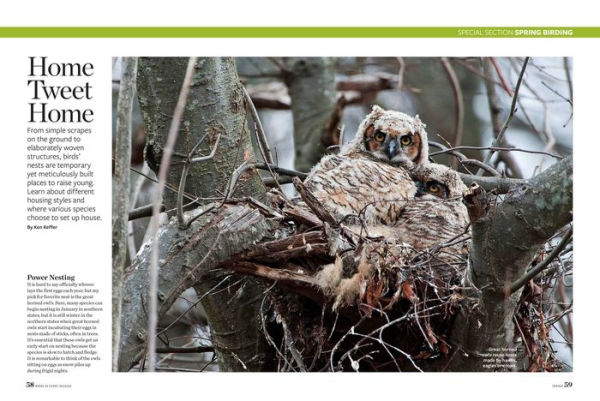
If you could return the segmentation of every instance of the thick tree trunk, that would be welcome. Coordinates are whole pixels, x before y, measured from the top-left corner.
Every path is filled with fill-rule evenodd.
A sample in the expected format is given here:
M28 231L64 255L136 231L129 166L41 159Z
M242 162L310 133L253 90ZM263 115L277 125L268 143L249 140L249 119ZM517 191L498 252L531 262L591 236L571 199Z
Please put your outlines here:
M192 86L186 106L175 151L178 155L187 155L200 139L205 137L197 153L205 155L209 154L219 136L220 140L215 157L210 161L192 164L184 190L194 196L205 198L219 197L224 193L232 173L241 163L254 157L252 149L250 136L246 123L247 113L242 89L233 58L200 58L194 74ZM141 58L139 67L138 94L148 137L146 152L146 161L154 171L158 171L158 165L185 72L188 59L182 58ZM258 175L252 171L238 179L235 196L248 196L263 197L264 187ZM182 168L181 164L171 166L168 179L169 183L178 185ZM175 206L176 192L166 191L164 198L165 207L170 210Z
M472 222L472 244L469 266L465 280L467 286L473 287L452 329L452 343L458 348L448 370L465 371L481 371L483 355L493 348L505 348L511 346L514 333L514 311L521 291L510 294L511 284L523 275L541 245L547 241L561 228L572 220L572 158L569 157L556 164L507 196L503 202L490 209L488 213Z
M174 219L159 231L159 259L161 263L159 286L160 316L164 315L183 291L197 283L207 281L207 273L234 254L241 252L270 234L272 224L257 211L242 207L226 205L217 212L209 213L194 221L186 231L181 231ZM240 366L230 360L236 357L245 364L248 370L259 370L264 359L263 337L256 327L260 299L248 303L249 298L256 294L255 283L248 282L238 298L234 297L227 287L238 279L233 277L219 285L218 278L213 275L210 283L202 285L200 297L207 292L203 289L212 283L213 290L221 290L216 294L204 296L203 301L210 324L217 323L213 329L215 346L219 352L223 370L245 370ZM127 371L140 359L145 349L145 334L147 325L146 298L150 252L151 247L148 243L126 272L123 291L124 296L121 326L121 353L119 371ZM187 214L188 219L201 212L201 208ZM239 343L236 348L229 349L225 348L235 342ZM249 320L239 321L240 316ZM229 361L232 365L222 365Z
M113 203L112 226L113 231L112 236L113 241L112 246L113 259L112 280L112 352L112 369L117 371L118 365L122 287L123 275L127 257L127 248L128 218L130 194L130 174L129 170L132 150L132 119L133 101L135 92L137 69L137 58L131 58L125 57L123 61L123 72L118 96L117 111L115 155L115 180L114 184L115 192Z
M251 243L261 239L268 227L258 212L236 211L227 206L217 207L217 211L202 217L186 230L179 230L173 222L161 231L159 240L160 256L159 299L161 303L159 316L163 316L175 300L186 289L194 285L202 300L212 332L213 339L221 370L260 370L265 360L265 340L258 321L261 288L255 281L245 279L237 297L233 297L230 290L212 292L223 280L220 273L206 274L205 270L218 263L220 258L242 250ZM192 164L185 189L192 197L220 199L226 191L233 172L242 162L254 160L249 132L246 125L246 108L234 61L230 58L203 58L198 61L174 154L186 156L196 144L204 138L197 153L207 155L220 137L216 154L212 159ZM148 164L157 172L158 166L185 71L187 59L177 58L140 58L138 93L148 135L146 154ZM148 248L139 256L128 272L125 282L121 341L123 349L119 368L126 371L139 358L146 321L144 301L148 277ZM266 190L255 170L248 170L239 177L233 196L263 198ZM168 177L168 183L178 186L183 164L171 166ZM177 196L176 192L166 192L164 198L165 207L170 210L176 206ZM177 244L188 243L184 249L179 249ZM199 236L203 241L194 241L195 236ZM225 286L237 281L234 277Z

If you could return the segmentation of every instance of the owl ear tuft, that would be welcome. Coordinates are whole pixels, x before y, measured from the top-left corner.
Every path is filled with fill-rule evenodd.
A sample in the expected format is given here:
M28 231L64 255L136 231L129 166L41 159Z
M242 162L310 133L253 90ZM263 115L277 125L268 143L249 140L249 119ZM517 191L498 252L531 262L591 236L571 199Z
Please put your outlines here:
M426 126L420 119L419 115L417 113L414 118L414 122L415 126L416 126L420 129L424 129Z
M385 113L384 109L377 105L373 105L372 108L371 112L366 116L365 123L366 121L365 127L373 123Z
M373 105L372 108L371 114L379 116L380 115L384 113L385 111L384 109L377 105Z

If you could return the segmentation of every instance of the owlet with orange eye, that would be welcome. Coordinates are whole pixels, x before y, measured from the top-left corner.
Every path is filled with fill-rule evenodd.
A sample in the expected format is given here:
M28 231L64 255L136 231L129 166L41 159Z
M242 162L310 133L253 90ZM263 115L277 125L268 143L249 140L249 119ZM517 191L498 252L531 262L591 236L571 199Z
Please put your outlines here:
M325 156L311 171L305 181L305 185L329 212L337 219L346 223L360 231L366 227L369 235L389 235L389 230L401 216L404 205L414 198L417 190L414 180L409 174L410 170L425 163L428 157L427 136L423 124L418 117L411 117L403 113L385 110L375 105L372 110L361 123L354 139L343 148L338 155Z
M426 163L409 170L409 174L415 183L416 190L414 198L404 204L403 211L395 227L395 235L418 250L435 246L468 234L469 220L467 208L463 202L463 195L467 188L456 171L444 165L433 163Z
M385 110L378 106L373 106L371 113L361 123L353 140L341 150L340 156L359 157L369 157L385 163L408 168L426 163L428 159L428 151L427 134L425 130L425 126L420 120L418 116L413 117L397 111Z
M409 173L416 185L416 198L433 199L438 198L443 200L450 199L461 199L467 188L456 171L445 165L434 163L427 163L415 167L409 170Z

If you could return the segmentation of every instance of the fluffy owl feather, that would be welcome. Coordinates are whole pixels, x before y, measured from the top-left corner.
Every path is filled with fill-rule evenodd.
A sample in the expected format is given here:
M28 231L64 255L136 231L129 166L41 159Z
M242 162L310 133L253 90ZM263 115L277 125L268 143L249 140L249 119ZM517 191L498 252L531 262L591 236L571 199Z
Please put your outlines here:
M386 229L394 225L402 212L404 203L414 198L418 189L406 169L426 163L428 156L427 136L424 125L417 116L413 118L403 113L385 110L375 105L360 125L353 141L344 147L338 156L326 156L314 167L305 181L306 186L333 216L357 229L367 228L367 235L374 236L389 235Z
M394 201L380 203L383 211L392 204L394 208L400 210L393 221L377 221L370 224L367 231L385 236L384 241L365 244L359 257L354 261L356 268L352 274L347 273L348 269L344 269L341 256L337 256L335 263L324 266L316 277L316 281L323 291L334 299L334 309L342 305L352 305L362 300L369 285L381 286L383 295L390 289L397 292L398 280L389 277L402 277L405 263L409 263L421 251L445 244L445 248L437 253L432 263L442 267L457 261L457 258L464 258L467 249L463 249L465 242L447 243L468 235L467 230L469 222L466 206L462 202L462 195L467 189L457 173L449 167L432 163L427 163L411 169L409 175L414 185L413 196L402 200L393 205ZM399 171L406 172L403 168L390 167ZM377 192L386 192L385 186ZM390 281L396 281L394 285L390 286ZM392 187L386 190L393 192Z
M370 158L390 164L408 167L427 163L428 157L428 141L425 126L421 121L418 116L412 117L398 111L385 110L378 106L373 106L371 113L361 122L354 139L341 149L340 155L357 158Z
M335 299L334 308L340 305L355 303L362 299L368 286L375 286L385 293L389 282L396 281L394 277L402 272L402 267L421 251L454 239L463 234L468 226L468 212L462 201L463 192L467 189L455 171L445 166L428 162L427 134L419 118L374 106L371 112L360 125L355 138L336 156L326 156L312 169L304 184L322 204L338 221L343 222L355 232L364 234L365 229L368 237L383 237L384 241L366 242L359 254L343 262L341 256L337 255L335 263L324 266L315 278L320 288ZM461 249L457 246L448 248L451 255L459 253ZM346 263L356 268L345 268Z
M416 186L415 198L404 204L402 213L394 227L394 236L409 244L418 250L428 248L454 238L465 232L469 223L468 211L462 201L462 197L467 188L455 171L447 166L433 163L428 163L412 169L411 174Z
M305 181L305 185L330 213L339 221L344 221L347 225L368 228L368 235L375 236L384 234L375 228L393 226L400 216L402 212L404 204L415 196L417 189L407 170L366 158L353 158L345 156L326 156L311 172Z

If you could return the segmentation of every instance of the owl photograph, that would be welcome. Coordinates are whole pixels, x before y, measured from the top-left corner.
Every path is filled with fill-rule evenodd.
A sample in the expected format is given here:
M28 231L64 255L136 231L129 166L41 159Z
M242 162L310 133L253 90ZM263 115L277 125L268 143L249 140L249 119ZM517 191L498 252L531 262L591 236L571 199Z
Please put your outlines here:
M566 57L122 57L113 59L113 371L155 372L571 372L573 356L573 160L573 59Z

